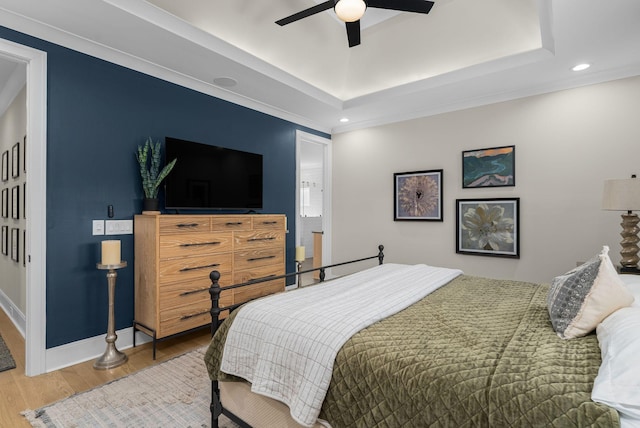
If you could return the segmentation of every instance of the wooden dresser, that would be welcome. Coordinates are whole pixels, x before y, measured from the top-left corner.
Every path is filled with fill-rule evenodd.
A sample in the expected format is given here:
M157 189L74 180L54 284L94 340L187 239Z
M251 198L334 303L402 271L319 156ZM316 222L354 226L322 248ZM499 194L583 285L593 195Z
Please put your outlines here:
M136 215L134 222L135 258L135 311L134 330L141 330L154 339L154 359L156 341L209 324L211 303L208 291L210 285L209 272L217 269L221 274L220 285L225 286L269 276L285 274L285 251L286 217L282 215L250 215ZM222 293L220 305L225 306L284 290L285 280L281 279L227 291Z

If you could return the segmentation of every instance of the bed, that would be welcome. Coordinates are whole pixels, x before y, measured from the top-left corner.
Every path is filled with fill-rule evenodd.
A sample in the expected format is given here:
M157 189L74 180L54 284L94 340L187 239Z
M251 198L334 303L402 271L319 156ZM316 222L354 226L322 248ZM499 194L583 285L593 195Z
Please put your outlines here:
M212 426L217 426L217 417L222 412L246 426L416 427L431 426L530 427L539 426L620 427L620 414L615 402L603 397L598 404L592 400L592 392L603 358L596 333L591 332L565 341L559 337L558 328L550 319L550 285L475 277L453 269L385 264L380 256L380 265L356 274L257 301L263 311L244 308L232 313L216 330L205 356L205 361L212 383ZM316 369L306 372L309 361L298 362L297 352L307 346L285 339L293 354L274 350L266 359L275 364L265 370L279 373L265 391L262 377L251 370L263 364L258 354L270 346L270 327L279 333L317 318L321 329L331 330L347 317L341 306L346 299L339 297L337 303L324 305L325 297L339 292L341 287L353 288L353 280L374 287L372 305L366 302L366 294L356 298L360 306L394 306L381 316L375 315L365 327L345 325L353 330L328 357L330 369L326 387L324 377L316 378ZM251 340L237 347L248 349L249 358L230 350L241 325L248 322ZM315 309L300 309L308 318L281 320L283 313L293 314L300 305L298 299L320 302ZM267 318L273 301L293 299L290 307L272 319ZM599 254L597 269L578 270L578 274L600 276L599 272L610 268ZM288 365L301 368L301 378L312 377L310 387L282 368ZM613 311L631 305L634 296L623 292ZM393 296L404 294L416 300L403 308L396 306ZM229 357L247 367L248 373L228 365ZM257 312L257 320L246 319L250 311ZM418 283L418 288L405 288L405 282ZM418 275L430 276L427 286ZM360 318L372 318L371 313L366 310ZM631 397L640 391L632 388L627 391ZM405 279L400 284L393 281L397 276ZM320 352L311 347L314 360ZM569 332L572 325L565 326L563 332ZM307 391L319 386L320 391ZM305 407L314 407L310 414ZM260 394L250 391L257 387ZM572 271L566 274L575 279Z

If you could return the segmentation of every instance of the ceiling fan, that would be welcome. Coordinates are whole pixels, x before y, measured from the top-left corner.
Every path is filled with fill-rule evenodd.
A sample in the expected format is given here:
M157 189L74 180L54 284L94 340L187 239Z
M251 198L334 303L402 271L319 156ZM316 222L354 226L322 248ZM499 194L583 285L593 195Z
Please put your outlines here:
M360 45L360 19L364 14L367 7L386 9L400 11L428 14L435 2L424 0L328 0L324 2L284 18L275 22L279 25L283 26L329 9L333 7L338 18L345 22L349 47Z

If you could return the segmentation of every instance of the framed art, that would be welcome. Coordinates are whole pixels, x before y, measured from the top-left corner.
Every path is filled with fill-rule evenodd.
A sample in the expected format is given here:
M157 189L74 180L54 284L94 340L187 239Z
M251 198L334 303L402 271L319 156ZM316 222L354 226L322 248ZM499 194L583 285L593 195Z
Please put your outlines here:
M3 188L1 194L1 214L3 218L8 218L9 214L9 201L8 194L9 196L8 188Z
M442 203L443 199L443 188L442 184L443 170L437 170L418 171L412 172L394 173L394 221L414 220L423 221L443 221Z
M26 158L27 160L26 152L26 148L27 136L25 135L23 139L23 147L22 151L23 153L22 157L23 161L23 172L26 173Z
M494 187L498 187L515 186L515 146L508 146L471 150L462 152L462 178L463 188Z
M7 150L2 153L1 173L1 177L2 181L7 181L9 177L8 173L9 171L9 154L8 150Z
M456 199L456 253L515 258L520 258L519 246L520 242L519 229L519 198L499 198L495 199Z
M20 187L15 185L12 189L11 217L14 219L19 219L19 207L20 209L19 202L20 198L19 191Z
M8 226L4 225L6 226L2 226L1 241L1 250L3 255L8 255Z
M22 186L22 215L25 220L26 218L26 181Z
M19 229L17 228L12 228L11 231L11 259L16 262L20 261L19 260Z
M22 244L23 242L22 249L22 254L23 266L26 266L26 231L27 230L23 229L23 237Z
M19 177L20 173L20 150L19 146L20 146L19 142L18 142L13 145L12 150L12 177L15 178Z

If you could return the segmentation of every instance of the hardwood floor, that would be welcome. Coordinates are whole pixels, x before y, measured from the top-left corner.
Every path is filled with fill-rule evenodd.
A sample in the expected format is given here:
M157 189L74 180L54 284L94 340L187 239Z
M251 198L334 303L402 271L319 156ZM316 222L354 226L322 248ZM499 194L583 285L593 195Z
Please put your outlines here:
M76 393L82 392L184 353L209 343L210 333L206 330L162 342L157 345L157 359L153 361L151 343L124 350L129 358L127 363L117 368L109 370L93 370L93 360L39 376L29 377L25 376L25 343L23 338L3 311L0 308L0 334L9 348L16 363L16 369L0 372L0 427L31 427L25 418L20 415L21 410L35 409L60 400Z

